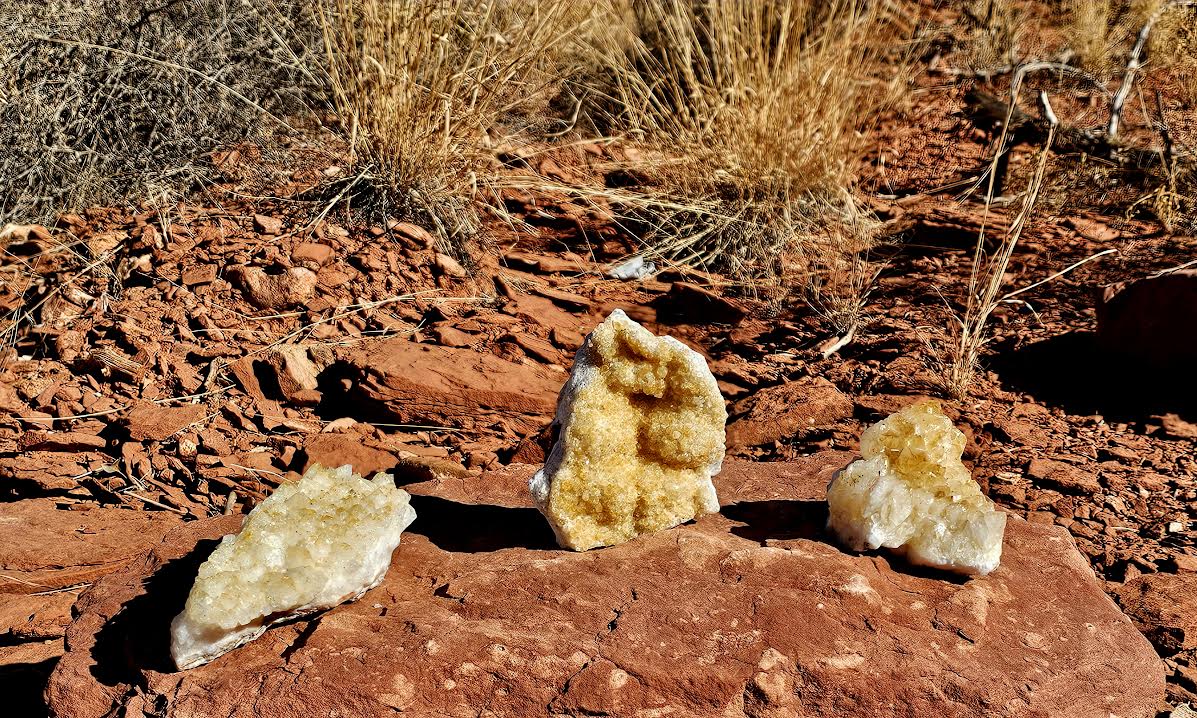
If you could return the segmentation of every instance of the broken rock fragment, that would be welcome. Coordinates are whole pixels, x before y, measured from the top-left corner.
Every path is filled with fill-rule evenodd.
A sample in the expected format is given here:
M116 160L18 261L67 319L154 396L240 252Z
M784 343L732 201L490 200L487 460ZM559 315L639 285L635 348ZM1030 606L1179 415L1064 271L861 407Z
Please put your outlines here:
M719 505L711 477L720 470L724 453L726 410L714 378L702 356L672 337L657 337L617 309L588 336L576 356L574 367L559 396L556 417L561 433L545 465L530 481L531 494L551 525L561 546L580 551L624 542L639 535L672 527L704 514L718 512Z
M283 484L247 516L239 534L226 536L199 570L184 609L172 622L171 654L180 670L199 666L261 635L269 625L328 608L359 597L383 579L404 529L416 518L407 493L395 487L391 475L378 473L369 481L353 473L349 465L330 470L315 465L296 484Z
M257 307L267 309L278 309L292 307L303 303L312 298L317 282L317 275L305 267L292 267L279 274L271 274L259 267L234 266L227 270L226 275L238 285L250 303Z
M961 460L966 439L935 402L927 401L910 405L866 430L861 437L861 458L837 474L828 489L829 526L853 551L884 547L899 550L912 563L970 574L988 575L1000 562L1006 518L982 492Z

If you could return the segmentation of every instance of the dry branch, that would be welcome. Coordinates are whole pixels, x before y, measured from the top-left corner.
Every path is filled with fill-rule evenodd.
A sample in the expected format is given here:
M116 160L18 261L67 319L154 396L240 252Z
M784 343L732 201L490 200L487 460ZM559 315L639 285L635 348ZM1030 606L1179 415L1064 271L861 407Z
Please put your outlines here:
M1139 31L1136 42L1133 48L1121 83L1111 103L1110 115L1106 130L1106 136L1111 143L1118 135L1123 109L1132 89L1136 73L1142 66L1142 54L1152 29L1165 13L1173 9L1183 7L1197 7L1197 0L1170 0L1158 8L1148 19Z

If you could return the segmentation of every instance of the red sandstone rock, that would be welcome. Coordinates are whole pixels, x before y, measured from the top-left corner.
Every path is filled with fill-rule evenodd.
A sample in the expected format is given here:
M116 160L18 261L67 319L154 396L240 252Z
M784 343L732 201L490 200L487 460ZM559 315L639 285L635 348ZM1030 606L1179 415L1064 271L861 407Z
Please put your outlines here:
M355 433L322 433L308 436L303 446L306 458L301 470L304 473L315 464L330 468L336 468L347 464L353 466L353 471L367 478L380 471L388 471L397 464L395 455L389 452L364 445L362 435Z
M782 438L808 436L813 430L830 428L834 423L853 416L853 401L832 383L820 377L808 377L762 390L737 404L733 413L735 417L728 427L728 446L751 446L771 443Z
M1068 493L1097 493L1101 491L1101 485L1094 471L1056 460L1040 458L1036 458L1031 460L1027 468L1027 474L1036 479L1042 484L1055 488Z
M548 527L529 505L525 482L534 467L513 467L479 477L444 478L409 486L419 518L408 531L384 582L357 601L316 617L271 629L262 638L195 670L174 672L166 652L166 625L180 607L199 563L221 535L238 528L238 516L195 522L173 532L146 557L103 579L80 598L63 656L46 689L49 708L58 718L96 718L109 715L210 716L413 716L659 715L682 716L1019 716L1147 718L1154 715L1164 688L1164 667L1144 639L1106 596L1063 528L1031 525L1011 517L1002 566L987 577L962 582L921 574L876 555L844 554L824 539L824 486L848 456L831 452L790 464L730 463L716 481L725 504L722 513L610 548L581 554L556 550Z
M61 637L71 619L71 610L76 598L76 593L64 591L39 595L30 594L20 595L6 595L0 603L0 643L23 641L43 640Z
M18 444L23 451L36 450L60 452L102 450L106 447L107 443L104 438L95 434L76 432L54 432L31 430L23 433L18 440Z
M292 307L308 300L313 296L317 282L317 275L310 270L302 267L293 267L280 274L269 274L260 267L235 266L228 269L226 273L229 278L238 284L248 301L257 307L267 309L279 309Z
M264 361L269 365L276 380L283 399L292 404L301 405L317 405L321 398L318 378L320 367L310 358L308 348L302 345L284 344L273 348L264 355Z
M28 451L9 456L0 457L0 485L14 480L18 484L28 484L43 492L70 491L79 487L79 480L81 476L112 462L111 457L104 453L89 451Z
M1197 648L1197 574L1187 573L1173 574L1158 573L1141 576L1128 582L1119 593L1119 599L1124 609L1140 626L1142 631L1164 656L1171 655L1179 651Z
M350 400L370 403L399 423L443 425L458 427L490 425L501 419L509 419L516 430L534 430L551 419L562 380L559 375L535 365L512 363L492 354L465 349L413 343L400 338L347 351L340 358L359 374Z
M291 254L292 259L295 263L303 265L311 269L317 269L331 262L336 257L334 248L326 244L311 242L303 242L296 245Z
M591 306L592 302L584 297L570 292L539 286L533 286L531 291L535 294L550 300L559 305L567 309L574 311L579 311L587 309Z
M434 247L436 241L432 234L420 226L407 222L391 222L387 226L394 235L414 249Z
M276 235L282 233L282 223L281 219L264 215L258 214L254 216L254 229L264 234Z
M446 254L440 253L436 253L434 259L434 263L440 273L449 277L459 279L467 277L468 273L462 265L454 258Z
M169 529L180 522L179 516L170 512L152 512L100 507L85 511L60 510L55 499L38 498L0 504L0 570L9 580L0 580L0 594L33 594L87 582L120 567L158 542Z
M437 342L441 345L449 347L466 347L478 342L477 338L450 325L444 325L433 328L432 332Z
M131 409L125 420L131 437L135 440L151 440L162 441L193 424L202 420L207 414L206 406L195 404L188 404L172 407L160 406L147 402Z
M518 251L504 253L502 260L505 266L520 269L528 269L535 272L546 274L570 274L583 272L588 268L584 263L574 260L555 256Z
M189 287L193 286L213 283L217 279L218 267L213 264L201 264L189 268L183 271L181 275L181 280L184 285Z

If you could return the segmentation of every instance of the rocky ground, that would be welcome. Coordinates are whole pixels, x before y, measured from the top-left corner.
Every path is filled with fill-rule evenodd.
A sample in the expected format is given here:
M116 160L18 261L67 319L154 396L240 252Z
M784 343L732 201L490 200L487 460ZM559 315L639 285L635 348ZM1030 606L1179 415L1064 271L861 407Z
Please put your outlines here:
M330 164L300 172L272 198L64 215L54 227L14 227L1 240L0 308L14 316L36 303L35 321L12 335L0 378L0 690L30 716L46 710L41 693L60 655L71 614L112 617L115 583L89 594L97 579L120 568L134 578L146 551L182 525L248 511L270 491L314 463L392 470L402 483L474 481L484 472L543 461L556 395L584 334L616 307L657 332L675 335L707 356L729 405L729 456L760 462L791 462L832 450L854 451L861 428L919 396L940 396L948 330L966 283L979 224L1008 222L1013 210L991 209L940 188L974 175L987 137L969 115L968 83L927 76L912 109L879 131L878 156L863 184L887 231L871 258L879 271L856 331L845 343L823 310L801 299L771 300L718 273L668 266L642 280L608 279L607 267L634 247L605 213L551 193L512 191L506 204L523 225L494 224L472 258L445 255L425 230L411 224L372 225L313 215L301 198ZM1056 526L1070 534L1100 582L1162 656L1168 686L1158 710L1197 700L1197 416L1191 374L1167 371L1166 357L1193 345L1193 315L1173 317L1172 341L1134 340L1138 362L1109 351L1097 333L1097 310L1104 288L1182 264L1193 256L1197 239L1100 205L1045 201L1015 252L1009 286L1025 287L1098 252L1113 252L998 307L979 382L966 400L945 403L971 441L965 458L990 497L1031 526L1018 525L1019 537ZM561 182L596 176L603 159L619 147L591 144L553 150L534 169ZM563 712L587 713L592 693L549 695ZM565 661L537 680L550 682L594 664ZM1157 319L1149 306L1131 307L1120 320L1133 326ZM483 518L430 505L429 514L468 525ZM451 539L425 520L422 536L438 547ZM394 688L394 701L410 700L410 685ZM535 685L520 700L549 696ZM104 685L127 685L134 677L121 675ZM235 518L197 525L229 528Z

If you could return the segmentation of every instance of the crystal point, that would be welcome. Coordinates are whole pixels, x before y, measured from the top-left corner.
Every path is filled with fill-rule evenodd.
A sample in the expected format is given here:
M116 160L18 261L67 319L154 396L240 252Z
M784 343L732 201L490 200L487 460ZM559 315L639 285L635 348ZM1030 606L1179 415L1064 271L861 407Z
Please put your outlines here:
M861 437L861 458L837 474L828 489L829 526L852 550L868 550L883 547L899 550L912 563L969 574L987 575L1000 561L1006 518L982 492L961 460L966 439L935 402L927 401L910 405L866 430Z

